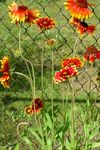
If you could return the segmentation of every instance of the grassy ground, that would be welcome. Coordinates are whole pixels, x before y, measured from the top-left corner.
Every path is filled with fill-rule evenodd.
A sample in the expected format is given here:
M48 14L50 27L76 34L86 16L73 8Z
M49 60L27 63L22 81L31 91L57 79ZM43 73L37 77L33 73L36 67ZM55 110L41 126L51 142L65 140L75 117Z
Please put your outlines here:
M42 93L40 89L41 83L41 50L44 49L44 100L50 101L53 92L53 97L55 101L60 102L64 99L70 100L70 93L68 89L66 84L58 85L54 85L54 89L52 89L51 78L52 77L51 72L51 48L46 45L45 42L48 39L45 37L51 38L55 38L57 41L55 45L52 49L54 50L54 60L55 70L59 70L61 60L67 56L72 53L72 49L74 45L74 42L77 36L75 30L70 26L68 22L70 17L69 12L64 9L63 4L64 0L48 1L46 3L41 0L33 1L22 0L21 2L25 5L30 5L30 9L34 7L40 10L42 16L50 16L55 19L56 23L56 28L50 31L45 33L46 36L34 26L23 25L22 33L23 33L21 38L22 40L23 53L25 57L29 59L34 63L36 76L36 88L37 90L36 95L41 97ZM0 94L1 114L0 121L1 125L0 130L0 146L10 145L5 149L9 150L13 149L12 145L18 141L16 133L16 126L18 122L22 119L26 118L23 111L26 105L30 103L31 99L31 95L27 81L18 76L12 75L11 84L10 89L6 90L0 86ZM18 36L19 26L10 23L10 19L8 15L8 7L14 0L5 0L5 4L4 1L0 1L0 57L6 55L10 56L11 67L18 71L23 72L27 74L26 67L20 57L17 51L18 47ZM77 54L82 55L85 51L84 45L86 47L93 44L99 49L100 40L99 36L100 32L100 28L99 21L100 17L99 8L100 10L99 0L96 1L93 0L89 1L93 3L97 6L94 11L96 15L87 21L91 24L96 24L96 30L92 36L86 35L81 38L82 44L79 40L77 47ZM87 94L85 91L88 87L88 77L83 71L78 77L79 81L84 85L82 86L75 78L76 96L76 100L87 100ZM96 92L94 89L96 84L96 71L94 67L90 73L95 84L92 83L91 92L92 101L95 99ZM100 100L100 96L98 96L97 99ZM1 150L3 150L3 147L0 147Z

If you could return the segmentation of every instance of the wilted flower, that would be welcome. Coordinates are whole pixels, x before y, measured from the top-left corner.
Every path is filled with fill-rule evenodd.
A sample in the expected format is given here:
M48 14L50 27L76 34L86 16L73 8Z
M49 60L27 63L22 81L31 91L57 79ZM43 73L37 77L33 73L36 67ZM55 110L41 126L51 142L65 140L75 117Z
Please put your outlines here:
M9 8L9 14L12 20L12 22L13 22L17 23L22 22L34 23L37 18L39 15L39 14L38 10L32 10L27 8L29 7L24 6L20 5L22 6L18 6L18 3L17 5L14 1L11 5L12 6L7 7Z
M83 20L88 18L91 17L92 13L91 9L90 11L88 7L89 6L93 4L89 4L88 5L87 0L68 0L64 3L66 10L67 8L70 12L72 16L73 17Z
M32 105L26 108L25 111L27 114L39 113L43 108L43 103L41 99L39 98L35 98L37 99L33 100Z
M30 106L26 108L25 111L26 113L30 115L31 114L33 113L32 108L32 106Z
M41 29L43 30L44 29L49 29L54 28L55 24L55 21L54 20L49 18L50 17L45 17L41 18L38 18L36 21L37 26Z
M78 58L66 58L66 59L62 61L62 67L66 67L75 66L77 68L78 68L83 66L83 62Z
M46 41L46 44L51 45L51 46L55 44L56 42L56 40L54 39L50 39Z
M96 59L100 59L100 50L97 50L95 46L89 46L86 51L84 55L84 59L87 61L91 62L92 64L95 60Z

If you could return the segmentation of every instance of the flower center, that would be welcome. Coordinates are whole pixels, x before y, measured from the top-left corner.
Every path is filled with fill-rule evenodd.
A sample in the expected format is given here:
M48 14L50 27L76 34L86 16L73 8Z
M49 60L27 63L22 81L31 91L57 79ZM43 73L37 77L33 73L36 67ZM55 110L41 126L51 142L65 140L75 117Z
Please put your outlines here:
M76 0L77 5L81 7L87 7L87 0Z

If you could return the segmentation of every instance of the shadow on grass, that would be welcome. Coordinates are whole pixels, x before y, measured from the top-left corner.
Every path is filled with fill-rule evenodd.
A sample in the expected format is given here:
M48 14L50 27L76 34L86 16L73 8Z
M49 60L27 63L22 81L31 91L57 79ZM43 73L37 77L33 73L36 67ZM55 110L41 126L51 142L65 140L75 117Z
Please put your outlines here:
M6 95L2 95L1 98L1 102L5 105L9 105L13 103L14 102L18 102L22 101L26 102L30 102L30 99L32 98L28 97L23 97L25 98L9 95L11 94L4 94ZM86 103L87 101L88 100L84 99L79 100L81 99L76 99L75 102L78 103ZM60 99L56 99L58 98L54 99L54 103L62 103L62 100ZM52 101L49 99L44 99L44 102L46 102L50 103ZM96 102L96 103L100 103L100 99L99 98ZM71 99L68 99L67 102L70 103L71 103ZM90 99L91 102L94 102L93 99ZM63 101L66 102L66 100Z

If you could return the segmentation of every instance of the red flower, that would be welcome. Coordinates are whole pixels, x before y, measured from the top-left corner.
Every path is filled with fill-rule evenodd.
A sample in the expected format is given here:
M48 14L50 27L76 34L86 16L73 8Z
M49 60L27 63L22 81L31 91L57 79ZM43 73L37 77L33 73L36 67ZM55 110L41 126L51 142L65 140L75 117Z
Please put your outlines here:
M79 27L77 26L79 25L81 20L76 18L71 18L69 22L71 24L75 26L75 27Z
M25 22L26 14L26 10L29 9L25 6L18 6L14 1L11 6L9 6L10 13L9 11L9 13L12 20L12 22L17 22L15 23L21 22Z
M39 11L38 10L34 10L28 9L26 13L27 13L26 17L25 22L31 23L35 23L37 18L39 17Z
M43 103L41 99L39 98L37 98L33 101L32 106L32 111L38 113L43 109Z
M76 18L70 18L72 19L68 22L71 24L75 26L77 30L77 32L81 34L81 35L87 32L88 34L92 34L95 30L95 26L93 25L89 26L86 22L83 21L82 23L81 20Z
M10 7L9 5L9 12L10 10L9 14L12 20L12 22L19 23L19 22L23 22L34 23L34 22L37 18L39 16L39 12L36 10L31 10L27 8L29 7L23 6L18 6L14 1Z
M58 84L59 83L67 80L67 78L64 74L63 75L61 71L57 71L59 72L55 72L54 81L54 83Z
M66 81L69 77L74 76L75 76L79 73L78 72L74 66L69 66L71 67L66 67L62 69L58 72L56 72L54 78L54 82L57 84L61 82Z
M9 68L8 57L7 56L3 57L2 61L1 59L0 61L1 63L1 67L0 72L9 73Z
M27 114L39 113L43 108L43 103L41 99L39 98L35 98L37 99L33 100L32 105L26 108L25 111Z
M83 20L88 18L91 17L92 13L92 11L88 9L88 6L92 4L88 4L87 1L88 0L68 0L64 3L66 10L67 8L70 12L72 16L73 17Z
M64 60L63 59L62 66L62 67L66 67L75 66L77 68L84 66L83 65L82 60L81 62L79 58L68 58Z
M69 66L71 67L66 67L62 69L61 70L62 75L68 78L69 77L74 76L78 74L78 72L75 67L76 66Z
M9 67L8 58L6 55L5 58L4 56L2 60L0 60L1 64L0 73L1 71L2 75L0 78L0 81L4 88L9 88L9 81L10 77L9 72Z
M9 74L5 73L4 73L2 77L0 77L0 81L4 88L9 88L9 81L10 77Z
M84 59L92 63L96 60L94 59L100 59L100 51L98 50L93 46L89 46L87 49L87 50L84 55Z
M95 26L93 25L89 26L88 24L84 22L80 22L77 27L77 30L81 35L87 32L88 34L92 34L95 30Z
M46 17L44 18L38 18L36 21L36 23L39 28L43 30L44 29L49 29L54 28L55 24L55 21L49 18L50 17Z

